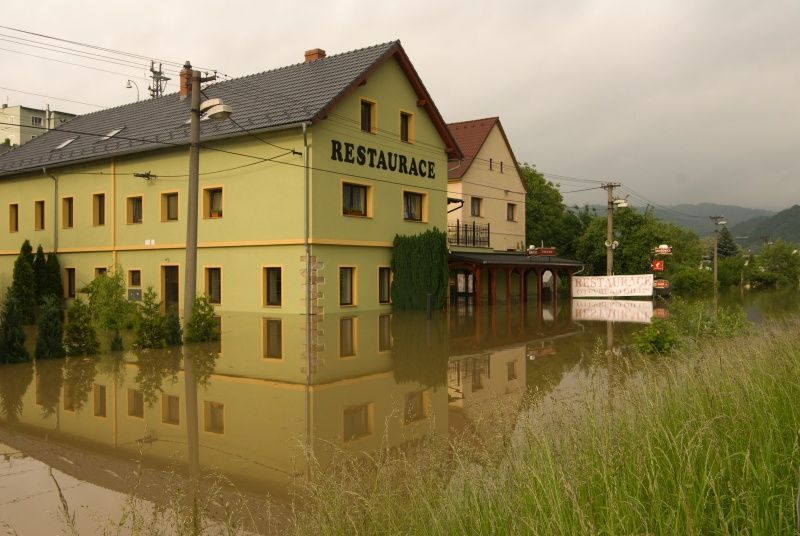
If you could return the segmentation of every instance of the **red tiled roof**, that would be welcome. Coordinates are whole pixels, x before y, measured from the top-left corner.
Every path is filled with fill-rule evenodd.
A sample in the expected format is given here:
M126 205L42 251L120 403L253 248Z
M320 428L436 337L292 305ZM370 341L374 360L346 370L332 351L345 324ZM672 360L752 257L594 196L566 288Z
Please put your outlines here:
M463 154L463 159L460 165L454 169L448 172L448 179L459 179L466 173L489 134L495 124L499 121L499 117L491 117L482 119L466 121L448 124L448 128L455 139Z

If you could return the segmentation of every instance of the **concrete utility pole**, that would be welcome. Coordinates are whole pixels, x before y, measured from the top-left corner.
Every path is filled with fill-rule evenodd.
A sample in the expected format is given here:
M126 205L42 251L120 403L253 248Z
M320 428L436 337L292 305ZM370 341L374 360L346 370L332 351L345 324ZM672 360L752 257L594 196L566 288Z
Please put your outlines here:
M724 220L724 216L710 216L710 218L714 223L714 239L713 262L713 285L715 293L716 293L718 286L718 250L719 230L719 226L728 223Z
M607 275L613 275L613 270L614 250L618 244L614 241L613 228L613 212L614 206L613 189L622 185L619 183L606 183L601 187L607 191L607 238L605 243L607 250Z

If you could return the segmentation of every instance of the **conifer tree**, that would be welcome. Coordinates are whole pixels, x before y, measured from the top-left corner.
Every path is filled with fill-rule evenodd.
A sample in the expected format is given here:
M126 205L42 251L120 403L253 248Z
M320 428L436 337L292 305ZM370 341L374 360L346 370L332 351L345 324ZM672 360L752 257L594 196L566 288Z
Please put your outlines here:
M94 355L98 353L99 349L99 341L94 327L92 323L91 313L87 304L78 296L67 311L67 323L64 332L64 346L68 356Z
M64 329L63 320L63 316L60 304L56 297L49 295L44 297L44 301L40 311L38 326L38 333L35 354L36 359L56 358L63 357L65 354L63 343L63 335Z
M740 253L740 248L735 242L734 238L730 231L727 227L723 226L718 235L717 250L720 258L727 258L735 256Z
M36 303L41 304L44 297L48 295L47 291L48 287L46 259L42 246L39 244L32 265L33 266L36 292Z
M7 297L0 313L0 363L4 364L28 361L29 357L28 353L24 346L25 340L25 334L23 330L23 323L16 296L9 289L6 293Z
M148 287L144 293L142 301L139 306L140 316L137 328L136 345L140 348L162 348L165 344L165 323L164 318L161 314L161 303L152 287Z
M53 252L47 255L46 268L47 278L46 291L42 293L55 295L59 304L63 309L63 298L64 294L60 264L57 255Z
M34 324L37 304L36 291L36 285L33 267L33 258L32 249L28 240L26 240L23 245L17 258L14 263L12 280L11 293L16 297L19 314L21 315L23 324Z
M170 308L165 319L165 341L167 346L180 346L182 343L183 335L183 331L180 323L180 319L178 314L176 308Z
M206 295L196 296L192 308L192 313L186 328L186 342L206 342L219 340L220 335L215 312Z

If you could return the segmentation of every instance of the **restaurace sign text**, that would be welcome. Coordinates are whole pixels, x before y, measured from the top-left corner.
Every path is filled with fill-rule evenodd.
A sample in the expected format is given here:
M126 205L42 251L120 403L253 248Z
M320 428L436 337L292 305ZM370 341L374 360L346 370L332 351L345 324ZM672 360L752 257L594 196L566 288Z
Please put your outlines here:
M435 162L416 158L372 148L331 139L331 159L336 161L365 166L408 175L435 179Z

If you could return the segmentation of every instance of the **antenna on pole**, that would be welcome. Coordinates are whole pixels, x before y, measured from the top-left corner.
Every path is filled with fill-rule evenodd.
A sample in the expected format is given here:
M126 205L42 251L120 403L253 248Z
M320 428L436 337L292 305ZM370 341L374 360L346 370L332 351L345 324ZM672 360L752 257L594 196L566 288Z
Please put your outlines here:
M155 67L155 63L151 59L150 71L151 73L152 85L148 87L151 98L155 98L163 96L164 91L166 84L170 79L170 78L163 75L162 66L160 62L157 70Z

